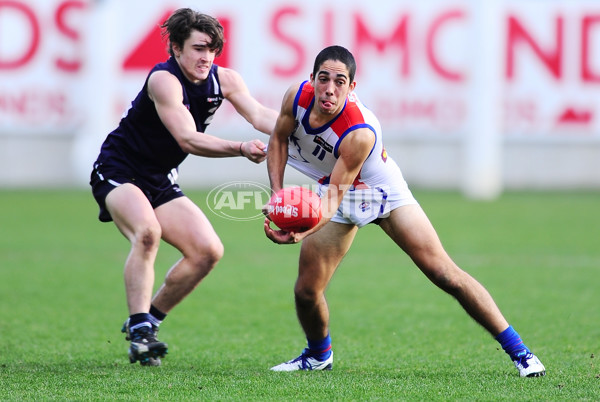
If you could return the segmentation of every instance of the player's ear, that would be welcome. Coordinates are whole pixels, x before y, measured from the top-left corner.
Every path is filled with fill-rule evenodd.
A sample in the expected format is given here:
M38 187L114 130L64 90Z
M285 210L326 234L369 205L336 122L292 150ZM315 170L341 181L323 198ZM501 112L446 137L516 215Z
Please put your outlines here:
M353 91L355 89L356 85L356 81L353 81L350 85L349 87L350 91Z
M172 46L172 50L175 57L179 57L181 52L181 49L177 44L173 43Z

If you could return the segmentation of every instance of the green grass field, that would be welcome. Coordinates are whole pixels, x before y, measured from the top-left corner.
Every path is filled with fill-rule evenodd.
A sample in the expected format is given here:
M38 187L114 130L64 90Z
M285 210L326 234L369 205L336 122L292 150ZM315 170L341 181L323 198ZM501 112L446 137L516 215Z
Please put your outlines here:
M261 221L231 222L207 212L227 248L225 257L198 289L173 311L161 327L160 338L169 344L169 353L160 368L129 364L121 324L127 315L121 269L129 246L113 225L98 222L96 204L88 191L0 191L0 400L496 400L600 400L600 192L547 193L507 193L495 202L471 202L454 193L415 191L452 257L488 288L510 322L547 367L547 377L522 379L497 343L462 311L454 300L434 287L376 226L363 228L328 289L335 363L332 372L272 373L267 368L297 355L306 344L295 316L292 292L299 246L277 246L263 236ZM157 282L179 255L165 243L158 254ZM188 192L189 197L205 208L206 192Z

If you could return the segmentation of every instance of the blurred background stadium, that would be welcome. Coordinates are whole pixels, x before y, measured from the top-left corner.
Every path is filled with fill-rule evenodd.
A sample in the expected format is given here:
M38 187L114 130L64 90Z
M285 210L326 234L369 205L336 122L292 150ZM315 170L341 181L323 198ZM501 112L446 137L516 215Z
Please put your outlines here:
M217 63L240 71L255 97L276 109L288 84L309 78L315 54L325 45L340 44L349 48L358 59L357 90L363 102L381 118L387 150L399 163L410 185L427 189L458 189L471 198L492 199L506 189L599 189L600 181L600 2L592 0L430 0L418 2L401 0L357 1L252 1L220 0L215 2L139 0L0 0L0 188L84 187L101 142L141 87L151 65L168 57L158 26L175 7L190 7L218 17L226 29L227 47ZM185 187L209 187L231 180L266 180L265 165L252 166L240 158L217 160L191 157L181 166L180 183ZM232 139L248 139L259 135L226 104L209 129L209 133Z

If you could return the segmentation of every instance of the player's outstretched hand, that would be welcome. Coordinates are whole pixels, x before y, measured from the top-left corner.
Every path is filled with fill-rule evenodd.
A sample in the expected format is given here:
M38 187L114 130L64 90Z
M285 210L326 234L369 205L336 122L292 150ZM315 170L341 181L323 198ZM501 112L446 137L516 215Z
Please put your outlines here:
M265 160L267 155L265 150L266 146L263 142L255 138L254 140L242 142L241 151L244 156L251 161L258 164Z
M280 244L293 244L297 243L302 240L304 236L293 232L289 232L282 230L275 230L270 227L271 220L269 218L265 218L264 225L264 230L266 235L269 239L275 243Z

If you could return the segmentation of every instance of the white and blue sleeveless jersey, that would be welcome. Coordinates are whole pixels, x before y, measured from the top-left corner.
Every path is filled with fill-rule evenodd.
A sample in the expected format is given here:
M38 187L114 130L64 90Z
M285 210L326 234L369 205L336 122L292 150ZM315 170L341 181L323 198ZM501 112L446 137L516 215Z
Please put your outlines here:
M391 185L393 181L399 180L403 181L400 171L397 165L387 154L383 145L381 127L379 122L375 115L359 101L357 94L353 92L348 95L342 110L335 118L324 126L315 128L310 126L309 117L315 101L314 88L306 81L301 84L294 101L293 111L296 121L296 129L289 138L288 155L288 164L303 173L322 184L328 184L331 173L338 158L338 148L341 141L352 131L363 128L369 129L375 136L375 144L354 182L352 189L365 189L385 185Z

